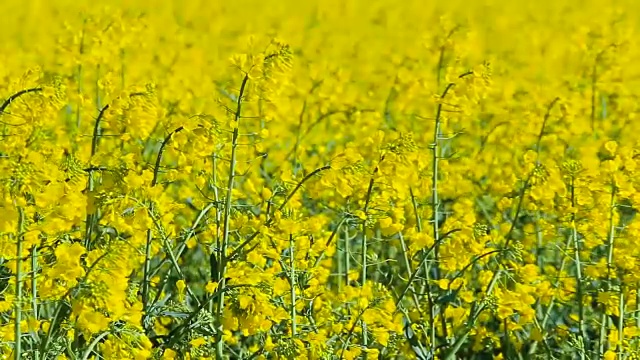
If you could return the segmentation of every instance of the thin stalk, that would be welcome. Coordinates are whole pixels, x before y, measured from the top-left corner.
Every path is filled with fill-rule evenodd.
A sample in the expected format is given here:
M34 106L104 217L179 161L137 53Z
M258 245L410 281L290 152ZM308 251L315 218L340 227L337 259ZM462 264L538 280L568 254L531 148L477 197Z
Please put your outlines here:
M340 355L339 360L342 360L344 357L344 353L349 344L349 342L351 338L352 337L358 322L359 322L361 318L364 314L369 308L370 305L366 306L361 312L359 312L354 321L353 324L349 330L347 335L347 339L343 343Z
M291 317L291 336L294 340L297 334L296 323L296 292L295 288L296 284L295 263L294 250L294 239L292 233L289 236L290 252L289 250L290 262L290 270L291 302L291 309L290 313Z
M618 359L621 360L623 359L623 353L624 331L624 297L622 285L620 289L619 302L619 320L617 325L618 327Z
M431 145L432 155L432 187L431 198L433 218L432 223L432 228L435 247L434 248L434 278L436 281L440 279L439 258L440 236L439 230L440 222L440 206L438 190L439 167L440 151L439 141L442 136L441 126L443 106L444 100L448 93L455 85L454 83L449 83L443 92L438 103L435 121L435 125L433 135L433 141ZM445 341L448 337L447 332L446 321L442 315L441 325Z
M607 246L607 277L604 286L604 291L606 292L610 290L610 286L613 260L613 252L615 236L614 211L615 211L615 197L616 189L614 184L612 183L609 220L609 226ZM601 316L599 345L598 350L598 358L602 358L605 352L606 330L608 322L608 317L606 313L606 309L603 309L603 312Z
M439 262L439 236L440 206L438 192L439 162L439 140L441 136L441 116L443 108L443 101L447 94L456 85L453 83L449 83L442 94L439 101L436 114L434 131L433 136L433 141L431 145L432 155L432 182L431 201L433 217L432 226L434 241L436 245L434 251L435 262L434 267L434 277L436 281L440 278L438 262Z
M362 264L361 277L361 286L364 287L366 283L367 273L367 233L366 220L362 220L362 233L361 246L362 250L361 259ZM365 200L364 212L366 218L369 207L370 202L372 195L375 177L379 170L380 163L384 160L384 154L376 166L369 182L368 188ZM362 344L365 349L368 345L367 326L363 319L361 324L362 328ZM365 352L364 358L367 359L367 355Z
M343 217L339 222L327 241L324 248L320 254L316 259L314 263L313 268L316 268L324 258L326 251L329 247L333 241L342 225L346 220L347 219Z
M100 135L100 123L106 111L109 107L109 105L104 105L106 106L102 107L94 124L93 135L92 137L91 156L95 155L97 151L97 146L99 141Z
M438 90L440 87L442 75L442 71L444 68L445 62L445 58L446 46L442 45L439 49L439 57L437 65L437 77L436 82ZM445 39L447 40L451 39L454 34L460 29L460 25L457 25L451 29L446 35Z
M510 333L508 329L508 322L506 317L504 320L503 318L504 334L503 359L509 359L510 341Z
M565 247L559 269L557 273L555 281L553 287L557 288L559 284L561 278L560 274L563 272L566 265L566 261L567 257L563 255L568 251L571 244L571 238L568 238ZM553 308L555 304L555 296L553 296L550 301L549 305L543 317L542 323L540 325L541 330L545 330L546 324L550 318ZM536 352L538 342L534 341L531 346L529 350L528 355L532 355Z
M413 278L413 272L409 256L407 247L403 236L401 231L399 237L401 244L405 264L409 278ZM412 298L415 306L422 318L422 310L415 290L413 286L411 286ZM430 327L430 344L433 349L435 342L435 327ZM429 301L430 308L429 315L429 322L432 324L434 320L434 316L433 309L431 306L431 301ZM424 352L422 345L423 344L419 344L420 348Z
M15 93L6 99L5 100L0 106L0 115L2 115L8 106L10 106L13 101L22 96L29 93L40 92L44 89L38 87L34 88L31 88L22 90Z
M580 255L580 242L578 238L578 234L575 223L576 216L574 212L571 217L571 230L572 232L571 237L574 242L574 257L576 268L576 294L578 303L579 331L579 335L582 344L586 344L588 337L586 330L583 297L584 296L582 272L582 265ZM575 195L575 188L574 179L572 178L570 183L571 197L572 208L576 206ZM580 352L580 358L584 360L587 352L583 349Z
M526 191L529 186L533 173L533 169L525 180L518 196L519 198L510 228L505 236L506 239L502 249L507 249L512 239L512 234L515 229L517 220L523 207ZM547 107L540 130L537 137L536 146L536 166L540 165L540 152L541 142L544 135L546 126L551 115L551 112L560 99L558 96L551 101ZM501 273L500 271L496 271L493 275L486 293L487 297L491 293L492 289ZM462 344L458 342L463 338L466 339L468 332L462 336L464 337L458 339L454 345L453 349L449 352L449 356L454 356Z
M338 279L338 293L341 293L343 289L343 285L344 281L343 277L344 271L344 265L342 261L342 259L344 256L344 246L343 241L338 241L338 247L336 252L337 260L337 265L338 269L337 273ZM640 315L638 315L638 319L640 319Z
M206 205L198 214L195 220L189 229L189 231L181 241L179 246L173 255L174 259L180 258L186 247L186 243L195 235L201 232L196 230L200 223L212 208L217 204L214 202ZM155 267L151 272L151 277L153 277L159 270L163 265L164 262ZM155 219L153 223L157 223L159 229L159 224ZM216 269L216 277L217 275L217 267Z
M426 251L417 267L417 269L409 279L403 290L398 297L396 301L396 308L398 307L404 297L408 292L411 285L415 280L419 274L420 270L428 259L437 244L434 243L430 248ZM448 232L441 237L440 237L439 241L443 241L451 235L456 232L460 231L462 229L453 229Z
M287 196L283 202L278 208L277 211L282 211L286 205L293 197L297 191L301 188L303 184L314 176L318 174L323 171L330 169L330 165L326 165L316 169L304 177L296 186ZM239 254L242 249L246 246L254 239L260 234L260 230L257 230L240 244L232 251L231 255L226 258L229 260L234 260ZM271 226L273 219L269 211L268 210L266 216L267 218L264 223L265 226ZM254 249L257 245L257 244L246 251L245 255Z
M638 287L636 287L636 306L635 317L636 327L640 328L640 288Z
M344 249L345 261L344 259L345 265L345 286L349 286L350 284L349 278L350 266L350 256L351 258L350 249L350 239L348 227L344 227Z
M143 269L143 285L142 294L143 312L146 313L148 309L149 302L150 276L151 254L152 236L151 229L148 229L146 236L145 253L145 257ZM153 206L151 205L151 209L153 212Z
M169 260L171 264L180 278L186 282L186 279L178 263L177 257L172 250L169 242L169 238L163 234L161 225L159 219L156 218L152 210L153 208L153 203L150 203L150 210L148 214L155 226L158 232L161 236L166 253L169 255ZM196 303L199 307L200 302L191 289L187 283L186 290L188 294Z
M34 320L38 321L39 319L38 299L37 286L37 276L38 266L37 257L38 255L36 246L32 246L31 251L31 289L32 305L32 309ZM34 348L33 351L33 355L35 360L40 360L40 352L38 348ZM32 336L37 343L41 342L37 331L31 331Z
M435 316L434 303L431 295L430 282L430 271L428 262L426 260L423 264L425 277L425 280L422 284L420 293L425 294L426 292L428 302L430 323L433 324ZM409 188L416 224L416 230L421 234L423 230L422 225L422 220L419 213L417 201L412 188ZM436 343L436 328L432 325L429 332L430 338L430 351L432 356L433 356Z
M418 233L422 233L423 229L422 224L422 220L419 214L418 206L416 198L411 187L409 189L412 202L412 206L416 223L416 229ZM426 275L426 278L422 285L420 292L423 293L427 292L429 289L430 276L429 273L429 266L428 262L424 262L424 271Z
M37 298L37 277L36 277L38 269L38 261L37 259L38 255L36 246L33 246L31 250L31 279L32 301L32 308L34 319L37 320L39 319L38 303Z
M92 138L91 151L91 159L96 153L100 135L100 123L109 107L109 105L105 105L100 111L95 121L94 126ZM86 215L85 233L85 249L90 250L91 241L94 224L96 219L96 215L92 212ZM89 196L91 196L94 189L94 169L89 169L88 180L88 184L87 184Z
M143 267L143 285L142 294L143 310L146 314L149 304L149 300L150 284L151 278L150 274L152 238L152 229L147 229L147 235L145 247L145 259ZM166 136L161 145L156 158L153 177L150 185L152 188L157 185L160 166L165 147L170 141L173 135L183 130L183 127L179 127ZM155 211L154 201L148 201L148 213L152 215ZM170 252L171 252L171 249L166 249Z
M419 214L418 206L416 198L411 187L409 189L412 202L412 206L414 213L416 224L416 229L418 232L422 232L422 222L421 218Z
M21 333L22 309L21 305L22 299L22 273L21 269L22 265L22 254L23 242L22 244L25 221L25 216L24 211L20 206L18 209L19 215L17 232L16 237L16 274L15 272L16 283L14 307L15 317L14 336L14 358L17 360L21 359Z
M211 251L211 256L215 256L216 252L221 246L220 241L219 230L221 218L220 204L218 188L217 183L217 157L214 151L212 155L212 180L214 196L214 200L216 204L216 211L215 215L216 231L215 237L216 249ZM214 310L213 308L214 302L212 301L208 301L209 313L213 314ZM213 271L217 271L217 269L211 269L213 276ZM217 279L218 282L221 279ZM214 321L212 318L212 322Z
M540 226L540 214L537 210L535 213L535 230L536 234L537 252L536 254L537 262L541 274L544 274L544 260L542 255L543 247L543 237L542 230Z
M237 106L235 114L235 121L232 138L230 166L224 210L223 235L221 246L218 253L219 265L219 288L224 289L226 282L227 249L229 244L229 235L230 231L229 227L232 201L231 202L232 190L234 186L239 130L239 122L241 115L242 105L242 101L249 77L246 73L242 81L237 100ZM220 322L216 347L217 359L223 360L224 351L223 326ZM221 320L224 307L224 291L218 299L217 314L217 318Z
M445 360L453 360L457 359L456 355L459 350L468 337L470 332L473 328L478 318L487 305L484 303L479 304L476 309L475 303L473 307L472 305L470 321L468 321L467 325L461 336L457 338L455 342L446 353L446 355L442 358ZM485 292L486 296L489 296L492 292L495 285L500 276L500 275L493 277L487 288ZM501 273L501 270L498 270L497 273Z
M96 346L107 336L110 334L110 331L106 331L99 334L101 335L96 336L94 340L92 341L84 352L82 357L81 360L88 360Z
M183 322L179 325L174 328L167 335L161 336L167 340L163 345L164 348L170 348L178 342L185 336L189 334L189 331L184 331L186 327L189 327L193 322L193 321L201 312L207 305L207 302L202 302L197 308L190 312L189 316L185 318ZM222 289L218 288L214 293L209 296L209 301L216 299L223 293L234 289L248 287L255 287L254 285L240 284L238 285L229 285ZM215 331L215 329L211 329L211 331Z

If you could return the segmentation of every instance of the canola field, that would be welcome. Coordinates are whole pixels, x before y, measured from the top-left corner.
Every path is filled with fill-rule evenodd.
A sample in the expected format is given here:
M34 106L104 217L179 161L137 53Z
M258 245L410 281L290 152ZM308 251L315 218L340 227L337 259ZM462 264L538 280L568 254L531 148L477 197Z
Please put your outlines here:
M640 359L640 220L635 218L640 205L640 5L636 0L473 1L313 0L157 1L3 0L0 51L0 359L319 359L327 360L378 359Z

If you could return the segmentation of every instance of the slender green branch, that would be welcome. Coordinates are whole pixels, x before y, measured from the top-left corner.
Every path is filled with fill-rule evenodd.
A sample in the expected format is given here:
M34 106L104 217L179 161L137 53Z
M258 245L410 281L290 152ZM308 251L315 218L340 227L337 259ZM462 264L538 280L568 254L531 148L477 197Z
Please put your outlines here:
M624 297L623 288L621 285L619 295L619 312L618 325L617 323L618 329L618 360L621 360L627 356L623 357L624 335Z
M15 239L16 241L16 260L15 275L16 283L15 287L14 314L14 319L15 323L14 330L14 355L16 360L22 359L21 336L22 306L22 261L23 237L25 222L25 217L24 210L19 206L18 211L19 215L18 226Z
M81 360L85 360L89 359L89 358L96 347L102 340L110 334L110 331L104 331L94 338L87 348L84 352Z
M100 137L100 123L103 118L105 113L108 110L109 106L107 103L100 111L95 121L94 126L92 138L91 155L92 157L96 154L98 142Z
M92 158L96 153L99 139L100 135L99 136L100 123L105 113L108 109L110 105L105 105L99 112L95 122L92 136L91 153ZM93 211L86 214L85 235L85 248L90 251L91 240L93 233L94 223L97 217ZM94 189L94 169L90 169L88 172L88 182L87 189L88 187L89 196L91 196Z
M611 281L613 266L613 255L615 235L614 213L616 210L616 188L612 178L611 189L611 193L609 215L609 224L607 244L607 276L604 285L604 291L607 292L611 290ZM605 343L609 344L606 340L606 334L608 326L608 317L606 311L606 307L602 311L600 326L600 331L598 353L598 357L601 358L604 356L605 348Z
M588 338L585 320L585 312L583 300L584 294L582 271L582 264L580 254L580 242L575 222L576 218L575 212L573 212L571 216L571 237L574 242L574 257L576 268L576 293L578 305L579 331L579 336L582 344L586 344ZM572 177L570 185L572 207L575 208L576 204L574 179ZM580 352L580 356L581 360L586 359L586 352L583 348Z
M34 320L38 321L40 316L38 301L37 272L38 274L38 255L37 248L34 244L31 249L31 299L32 311ZM40 343L40 337L37 330L32 330L31 334L36 343ZM40 360L40 353L38 347L32 349L34 358L36 360Z
M401 244L403 255L403 257L409 278L412 278L414 273L411 264L409 257L408 250L404 237L400 231L399 237ZM421 319L423 316L423 312L421 308L419 299L413 286L410 286L413 302L416 309L420 315ZM430 293L427 293L429 302L429 322L433 323L435 315L433 311L432 303ZM430 327L430 343L431 345L435 344L435 327ZM422 344L418 343L419 347L424 351ZM409 321L408 316L406 321Z
M291 309L290 313L291 319L291 336L294 340L297 334L296 323L296 288L295 290L296 282L295 264L294 249L294 239L292 234L290 234L289 237L290 248L289 252L290 262L290 274L291 300Z
M302 186L303 184L314 176L323 171L330 169L330 165L326 165L316 169L304 177L296 186L287 196L282 204L278 207L277 211L281 211L295 194ZM256 231L234 249L227 259L231 260L236 259L240 252L246 246L260 234L260 230L256 230ZM264 225L269 226L272 224L273 218L268 212ZM253 248L249 249L252 250ZM249 251L245 252L248 253Z
M230 221L232 201L231 197L235 179L236 164L239 130L239 121L241 117L242 101L248 80L250 75L246 74L242 81L237 100L237 106L235 114L234 125L231 147L231 156L224 208L223 227L222 241L218 253L219 267L218 271L219 275L220 288L224 288L226 284L227 250L229 245ZM222 323L220 322L217 336L216 351L218 359L223 359L224 350L223 327ZM217 310L217 317L220 321L222 317L224 306L224 293L221 293L218 299Z
M0 106L0 115L4 114L5 111L8 106L10 106L13 101L22 96L29 93L40 92L43 90L40 86L35 88L31 88L22 90L15 93L6 99Z
M442 136L442 117L444 100L448 94L457 84L450 82L445 88L439 99L436 112L433 136L433 141L431 145L432 155L432 177L431 200L433 217L432 224L432 229L434 241L434 280L438 281L441 277L439 264L440 258L440 253L439 248L441 243L439 229L441 225L440 201L438 191L439 169L439 159L441 158L439 142ZM445 339L448 338L445 318L442 315L441 320L442 331ZM467 72L459 75L460 79L472 74L472 72ZM402 295L403 297L406 292L406 287Z
M316 259L314 263L313 268L317 267L324 258L325 253L331 244L333 240L337 234L340 228L346 220L347 219L343 217L336 226L336 227L332 232L319 256Z
M396 302L396 309L398 307L404 297L407 293L414 280L419 276L421 268L423 267L424 262L426 262L431 254L434 250L437 244L435 242L426 252L423 256L417 268L417 269L409 279L406 286L400 294ZM443 241L451 235L456 232L461 231L461 229L454 229L444 234L439 238L439 242Z
M152 235L152 230L147 228L147 234L145 248L145 259L143 269L143 285L142 294L143 310L146 314L149 304L150 280L151 282L150 273L151 257ZM165 148L170 141L173 135L183 130L183 126L177 128L166 136L161 145L156 159L153 176L151 183L151 187L155 187L157 185L160 166ZM155 210L153 201L148 201L148 210L149 214L153 214ZM171 248L167 250L171 253Z
M364 287L366 283L367 277L367 233L366 220L362 220L362 232L361 247L362 251L361 258L362 263L361 278L361 286ZM367 193L365 198L364 213L366 217L367 215L372 196L375 178L375 177L379 171L380 164L384 159L384 154L380 159L374 170L369 183ZM362 324L362 344L365 349L368 345L367 326L363 319ZM365 358L366 360L366 353Z
M562 253L562 258L559 269L557 272L553 287L557 288L560 282L562 272L563 272L567 262L567 257L563 254L567 253L571 245L572 239L573 238L569 237L566 242L564 251ZM552 311L555 304L556 297L552 295L550 302L544 315L540 327L541 331L545 329L547 323L551 316ZM533 341L531 345L529 350L528 355L534 355L537 348L538 341Z
M344 353L349 344L349 342L353 334L358 323L366 311L367 310L368 310L370 305L366 306L362 311L360 311L354 320L352 325L348 332L347 337L342 346L341 352L340 355L339 360L342 360L344 357ZM362 330L364 334L365 329L363 328Z

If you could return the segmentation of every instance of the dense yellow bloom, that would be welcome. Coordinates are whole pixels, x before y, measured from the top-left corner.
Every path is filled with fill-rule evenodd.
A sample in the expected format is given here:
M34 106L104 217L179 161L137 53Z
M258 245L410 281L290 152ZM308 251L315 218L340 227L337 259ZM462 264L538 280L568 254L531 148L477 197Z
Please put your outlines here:
M638 139L639 87L637 2L630 0L545 1L525 4L500 1L310 1L162 2L116 0L105 7L84 1L57 0L30 2L6 1L5 38L0 47L0 348L1 354L17 351L16 336L20 336L22 356L33 356L36 348L49 358L96 357L111 359L252 357L256 358L440 358L548 356L548 351L606 358L635 356L638 343L639 223Z

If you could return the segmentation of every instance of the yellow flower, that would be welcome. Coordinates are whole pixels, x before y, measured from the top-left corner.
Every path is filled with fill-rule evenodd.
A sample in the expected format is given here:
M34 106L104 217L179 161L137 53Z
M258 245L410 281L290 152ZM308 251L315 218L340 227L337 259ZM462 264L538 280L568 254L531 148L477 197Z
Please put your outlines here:
M207 340L202 337L198 337L189 341L189 344L194 347L199 347L207 343Z
M178 357L178 353L175 351L171 349L167 349L163 352L162 359L165 359L170 360L175 359Z
M206 286L205 289L208 294L212 294L217 290L219 283L215 282L209 281Z
M607 350L604 354L603 359L606 360L613 360L617 358L617 355L615 351L611 350Z
M183 293L186 287L186 284L184 280L181 279L176 282L176 287L179 293Z

